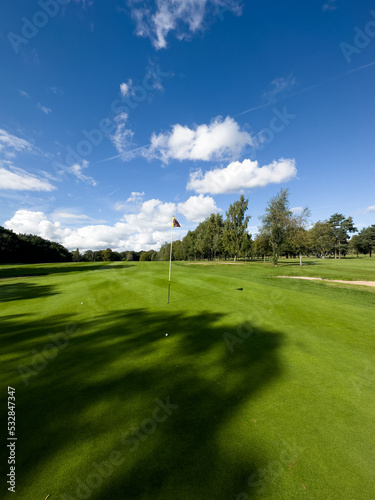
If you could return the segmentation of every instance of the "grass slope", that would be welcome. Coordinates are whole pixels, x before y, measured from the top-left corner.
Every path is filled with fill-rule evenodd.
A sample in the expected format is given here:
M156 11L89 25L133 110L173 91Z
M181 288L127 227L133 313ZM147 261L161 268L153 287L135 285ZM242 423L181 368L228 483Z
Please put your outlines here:
M50 500L90 498L95 499L280 499L371 500L375 499L374 360L375 294L370 290L330 286L323 282L277 279L277 275L310 276L337 279L375 279L375 259L308 261L302 269L293 261L285 261L276 269L264 263L196 265L173 263L171 304L166 305L168 263L118 263L0 266L1 336L1 364L2 368L1 419L5 420L6 386L16 387L17 457L16 499L35 500L51 494ZM0 463L6 464L5 439ZM2 498L13 498L9 491Z

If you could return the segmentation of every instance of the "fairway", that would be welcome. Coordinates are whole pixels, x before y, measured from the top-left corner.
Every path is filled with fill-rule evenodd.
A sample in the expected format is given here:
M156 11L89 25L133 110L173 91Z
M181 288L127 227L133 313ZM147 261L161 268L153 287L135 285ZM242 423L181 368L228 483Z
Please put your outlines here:
M2 387L15 387L17 499L26 500L76 500L80 499L227 500L265 499L274 500L375 500L375 400L373 391L375 379L375 288L339 283L277 278L281 276L317 277L326 279L375 281L375 258L347 259L309 259L300 267L296 260L283 260L276 269L270 263L254 262L237 265L177 262L172 264L171 303L167 304L168 262L137 262L44 264L0 267L1 337ZM6 418L6 392L2 393L1 415ZM2 465L7 463L5 444L4 439ZM8 490L1 498L14 498Z

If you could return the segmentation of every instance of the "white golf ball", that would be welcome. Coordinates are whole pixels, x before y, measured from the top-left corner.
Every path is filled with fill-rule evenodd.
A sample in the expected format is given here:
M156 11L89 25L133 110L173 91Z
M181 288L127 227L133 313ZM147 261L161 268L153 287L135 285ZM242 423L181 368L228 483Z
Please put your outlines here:
M83 305L83 302L81 302L81 305Z
M168 336L168 333L166 333L165 336Z

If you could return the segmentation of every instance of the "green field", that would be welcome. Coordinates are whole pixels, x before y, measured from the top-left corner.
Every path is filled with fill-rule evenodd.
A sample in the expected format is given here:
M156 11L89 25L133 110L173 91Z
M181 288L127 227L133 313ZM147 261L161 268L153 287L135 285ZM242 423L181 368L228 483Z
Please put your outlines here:
M375 394L375 288L370 288L276 278L280 275L318 276L328 279L375 280L375 258L336 260L308 260L301 269L294 260L283 260L276 270L270 263L222 264L173 263L171 304L167 305L168 262L51 264L0 267L2 393L1 397L2 435L6 434L6 386L16 388L16 495L7 491L3 481L1 497L26 500L63 499L198 499L252 499L375 500ZM8 471L5 438L2 449L2 470Z

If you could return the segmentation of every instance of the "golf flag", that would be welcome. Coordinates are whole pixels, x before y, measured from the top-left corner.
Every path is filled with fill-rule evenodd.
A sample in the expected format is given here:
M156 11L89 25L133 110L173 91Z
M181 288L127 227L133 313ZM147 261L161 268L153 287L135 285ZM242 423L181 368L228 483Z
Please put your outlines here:
M179 223L175 217L173 217L172 220L172 227L181 227Z
M171 270L172 254L173 234L173 228L176 227L181 227L179 223L175 217L173 215L172 220L171 238L170 253L169 272L168 294L168 305L170 301L170 292L171 274Z

